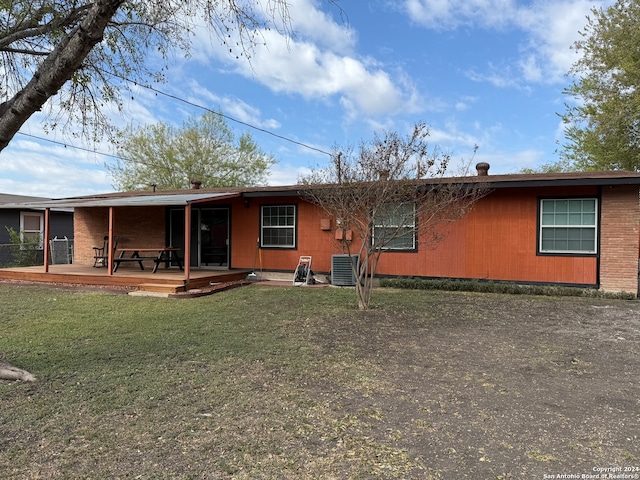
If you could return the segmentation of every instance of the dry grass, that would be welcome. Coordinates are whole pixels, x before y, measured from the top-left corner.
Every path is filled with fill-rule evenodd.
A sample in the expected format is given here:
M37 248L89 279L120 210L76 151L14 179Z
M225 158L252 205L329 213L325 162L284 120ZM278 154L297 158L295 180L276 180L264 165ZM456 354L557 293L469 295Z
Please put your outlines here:
M37 375L38 383L0 383L0 478L232 478L236 479L277 478L542 478L544 473L588 473L591 466L638 464L639 409L637 384L640 305L635 302L393 291L376 292L376 306L371 312L357 312L353 292L337 289L272 288L255 285L197 299L180 301L0 284L0 355Z

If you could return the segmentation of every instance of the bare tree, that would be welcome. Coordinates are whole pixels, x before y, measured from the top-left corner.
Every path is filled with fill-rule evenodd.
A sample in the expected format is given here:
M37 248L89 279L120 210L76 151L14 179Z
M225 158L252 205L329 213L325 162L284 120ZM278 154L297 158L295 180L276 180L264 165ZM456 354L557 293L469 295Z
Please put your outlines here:
M424 123L415 125L412 133L404 137L394 132L376 135L371 142L361 144L357 151L350 149L347 154L337 153L327 168L317 170L301 179L306 197L321 208L334 220L332 224L337 231L336 238L345 253L358 256L359 262L353 266L359 309L369 309L373 283L380 255L396 250L417 250L419 246L434 249L446 236L444 225L462 218L487 191L487 187L480 177L446 178L451 156L443 154L437 149L430 150L427 140L429 129Z
M56 103L49 105L49 129L71 121L80 122L85 134L99 139L111 130L104 110L106 103L114 102L121 108L123 89L127 88L124 78L133 81L162 80L162 71L167 67L170 52L181 52L188 55L191 40L198 25L203 23L237 56L245 55L259 38L260 28L278 25L286 30L289 24L286 0L268 0L261 2L241 0L2 0L0 14L0 151L4 149L30 116L43 109L49 98L58 94ZM161 58L160 65L153 66L146 63L157 55Z

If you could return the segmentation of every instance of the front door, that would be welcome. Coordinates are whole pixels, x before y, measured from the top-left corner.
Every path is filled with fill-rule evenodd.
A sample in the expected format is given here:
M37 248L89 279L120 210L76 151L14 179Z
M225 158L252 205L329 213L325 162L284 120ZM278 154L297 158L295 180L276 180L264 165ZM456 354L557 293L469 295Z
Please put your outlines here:
M229 268L229 208L193 208L191 226L191 251L190 266L200 268ZM171 236L170 241L172 246L184 249L184 209L173 209L170 213L170 230Z

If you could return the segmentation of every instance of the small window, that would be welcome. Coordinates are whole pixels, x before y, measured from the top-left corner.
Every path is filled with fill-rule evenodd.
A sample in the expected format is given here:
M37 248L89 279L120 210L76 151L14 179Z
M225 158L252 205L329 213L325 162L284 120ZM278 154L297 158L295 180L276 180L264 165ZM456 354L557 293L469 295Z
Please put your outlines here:
M272 248L295 248L296 244L296 205L279 205L277 206L261 206L261 247Z
M376 215L372 241L374 246L378 245L387 250L416 250L416 235L415 206L410 203L397 205L391 205L383 209Z
M597 198L585 198L583 199L541 199L540 218L540 231L539 250L542 253L597 254Z
M38 248L43 249L44 223L44 215L41 213L25 212L21 212L20 217L20 233L21 241L25 243L38 244Z

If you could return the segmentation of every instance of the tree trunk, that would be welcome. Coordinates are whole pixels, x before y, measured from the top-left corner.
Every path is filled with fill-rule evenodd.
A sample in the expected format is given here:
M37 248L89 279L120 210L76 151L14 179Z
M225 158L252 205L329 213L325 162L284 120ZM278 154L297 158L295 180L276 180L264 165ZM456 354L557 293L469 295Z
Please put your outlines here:
M105 28L124 0L97 0L78 27L71 32L66 39L60 42L41 64L28 84L10 99L0 105L0 152L6 147L14 136L33 113L39 111L49 98L56 94L60 89L82 66L83 61L95 45L102 41Z
M358 306L360 310L369 310L370 304L374 278L377 267L379 256L379 252L375 252L371 253L368 249L364 249L365 253L365 259L360 265L356 285L356 292L358 300Z
M17 368L10 364L0 359L0 379L7 380L19 380L32 382L36 380L35 376L28 372L24 370Z

